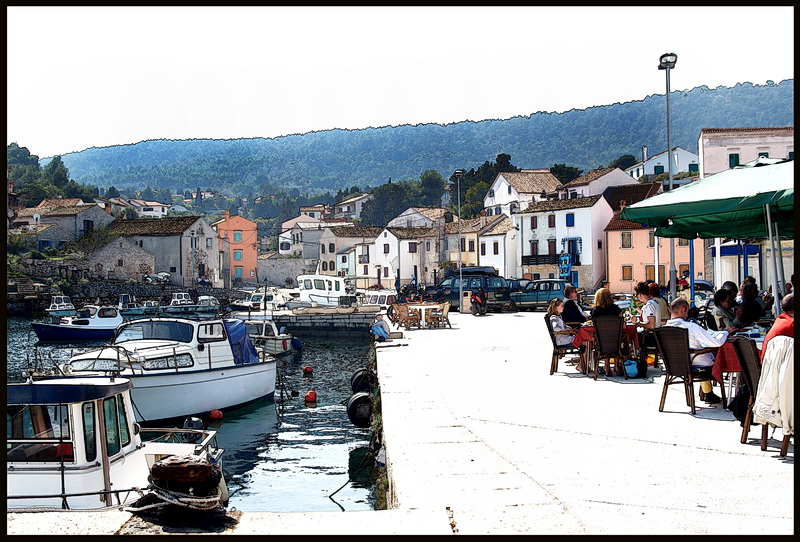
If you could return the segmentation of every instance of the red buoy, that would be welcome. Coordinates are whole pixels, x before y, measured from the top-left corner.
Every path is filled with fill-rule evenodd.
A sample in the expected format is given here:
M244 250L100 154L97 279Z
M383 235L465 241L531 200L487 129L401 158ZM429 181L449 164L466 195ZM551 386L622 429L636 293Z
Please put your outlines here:
M223 419L223 414L220 410L214 409L215 410L211 410L209 415L211 420L219 420Z
M310 366L304 366L303 369L303 373L307 375L311 374L313 371L312 367Z
M312 389L312 390L308 391L305 396L305 401L311 403L313 403L317 401L317 396L316 392Z

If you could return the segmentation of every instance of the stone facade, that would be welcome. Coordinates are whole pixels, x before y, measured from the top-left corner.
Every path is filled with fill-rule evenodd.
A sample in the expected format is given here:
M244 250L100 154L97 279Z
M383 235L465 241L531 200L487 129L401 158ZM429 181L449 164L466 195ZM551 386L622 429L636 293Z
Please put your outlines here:
M115 280L126 280L135 279L138 283L144 274L149 275L155 273L155 256L145 251L128 239L120 238L111 242L86 258L90 277Z

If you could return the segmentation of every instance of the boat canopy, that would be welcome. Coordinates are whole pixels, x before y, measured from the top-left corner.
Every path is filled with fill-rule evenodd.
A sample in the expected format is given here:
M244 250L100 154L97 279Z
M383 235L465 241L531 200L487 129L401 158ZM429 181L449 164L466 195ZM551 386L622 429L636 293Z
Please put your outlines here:
M248 334L246 325L244 321L237 319L224 319L224 323L228 338L234 358L234 363L238 365L254 363L258 363L258 356L254 346Z
M61 404L85 402L100 399L124 392L132 387L131 381L124 378L104 379L94 378L90 379L76 378L69 381L62 380L50 382L43 380L32 383L13 383L7 384L7 405L46 404Z

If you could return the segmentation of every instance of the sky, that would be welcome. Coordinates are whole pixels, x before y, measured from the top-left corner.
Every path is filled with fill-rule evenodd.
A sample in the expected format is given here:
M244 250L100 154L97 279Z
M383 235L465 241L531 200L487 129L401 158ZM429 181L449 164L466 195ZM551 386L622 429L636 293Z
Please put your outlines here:
M503 119L540 112L559 112L638 100L667 91L665 72L657 69L661 54L675 52L679 58L669 77L672 91L680 90L793 79L794 8L788 6L730 7L465 7L343 7L101 7L7 6L7 143L15 142L42 158L106 146L130 144L152 139L228 139L283 136L313 131Z

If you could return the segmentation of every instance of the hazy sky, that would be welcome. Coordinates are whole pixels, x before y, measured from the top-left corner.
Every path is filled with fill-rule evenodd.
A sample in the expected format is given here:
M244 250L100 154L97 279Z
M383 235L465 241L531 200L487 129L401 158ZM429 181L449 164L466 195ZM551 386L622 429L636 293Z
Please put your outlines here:
M42 158L97 147L159 139L270 137L336 128L360 128L507 118L539 112L557 112L636 100L665 92L666 77L657 67L661 53L676 52L679 61L670 76L673 90L793 79L793 7L580 7L7 7L7 143L16 142Z

